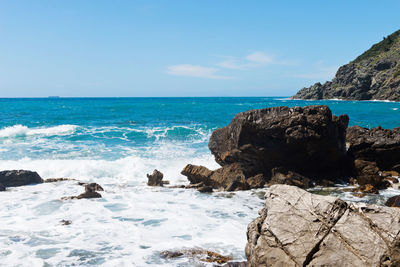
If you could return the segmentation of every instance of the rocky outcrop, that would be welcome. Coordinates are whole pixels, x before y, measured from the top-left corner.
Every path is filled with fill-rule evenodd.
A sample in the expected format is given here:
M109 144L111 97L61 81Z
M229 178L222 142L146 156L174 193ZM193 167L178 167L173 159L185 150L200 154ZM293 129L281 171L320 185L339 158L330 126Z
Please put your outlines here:
M296 99L334 99L357 100L387 100L400 101L400 30L383 39L384 40L374 45L368 50L353 61L346 65L340 67L332 81L329 81L323 84L317 83L310 87L301 89L296 95L291 98Z
M400 166L400 127L392 130L384 129L381 127L377 127L372 129L364 128L358 126L354 126L347 129L346 139L349 144L348 153L352 158L367 161L376 162L377 167L381 170L388 171L396 169L399 164Z
M277 107L247 111L236 115L228 126L214 131L209 142L209 147L217 162L224 167L234 163L239 164L246 178L261 174L268 179L271 175L271 170L276 167L282 167L288 170L316 180L327 178L331 179L347 177L351 171L351 165L346 157L345 134L349 119L347 115L333 116L328 106L308 106L306 107Z
M0 192L3 191L7 190L6 189L4 185L0 183Z
M310 179L299 174L291 171L289 171L283 168L276 168L272 169L272 175L270 180L268 184L270 185L277 184L284 184L297 186L301 188L305 189L309 188L314 186L313 185Z
M33 184L43 183L43 179L39 176L37 172L35 172L24 170L8 170L6 171L1 171L0 174L0 183L5 187L11 187L22 186L26 185Z
M149 186L163 186L164 182L163 181L163 173L162 173L156 169L155 169L152 174L147 174L148 181L147 184Z
M246 254L249 266L399 266L400 236L400 210L387 207L357 203L346 202L334 197L311 194L297 187L286 185L274 185L267 189L265 207L259 212L260 216L249 224L247 234L248 242L246 246Z
M225 166L216 170L212 171L205 167L189 164L182 170L181 174L187 177L191 185L187 186L189 189L193 184L196 188L206 186L216 189L219 189L229 191L246 190L254 188L259 188L263 187L265 183L265 179L262 175L246 178L242 168L239 163L233 163Z

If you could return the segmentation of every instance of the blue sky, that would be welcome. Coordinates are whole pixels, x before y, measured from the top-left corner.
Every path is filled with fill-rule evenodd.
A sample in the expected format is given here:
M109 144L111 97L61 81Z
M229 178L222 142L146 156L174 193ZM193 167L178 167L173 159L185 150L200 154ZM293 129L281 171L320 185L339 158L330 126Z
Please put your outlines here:
M339 66L347 63L387 35L400 28L400 1L238 1L232 0L172 1L104 1L100 0L86 1L44 1L0 0L0 97L44 97L54 95L74 97L87 96L134 96L288 96L305 86L331 79Z

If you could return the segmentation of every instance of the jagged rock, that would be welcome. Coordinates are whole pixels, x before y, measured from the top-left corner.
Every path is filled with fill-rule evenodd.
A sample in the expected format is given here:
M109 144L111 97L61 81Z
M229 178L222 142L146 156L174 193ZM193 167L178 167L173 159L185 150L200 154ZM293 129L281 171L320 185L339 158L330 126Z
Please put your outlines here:
M328 106L308 106L306 107L277 107L247 111L236 115L228 126L214 131L209 142L209 148L217 161L222 167L235 163L240 165L246 178L262 173L267 180L270 176L272 168L280 166L315 180L341 178L348 177L351 170L351 164L346 155L345 136L348 120L348 115L333 116Z
M384 266L397 266L398 259L400 232L400 210L381 206L347 202L331 196L324 196L312 194L297 187L286 185L274 185L267 189L265 207L259 212L260 216L249 224L247 232L248 242L246 246L246 254L249 266Z
M277 168L272 169L272 174L271 179L268 184L270 185L277 184L284 184L297 186L301 188L306 189L312 187L313 187L313 185L310 179L297 173L290 171L286 170L286 169L281 167L277 167Z
M90 184L85 184L85 191L104 191L104 190L99 184L95 183L88 183Z
M147 185L150 186L163 186L163 180L162 182L163 177L163 173L162 173L156 169L153 172L153 174L147 174L148 181Z
M6 189L6 187L2 184L0 182L0 191L5 191Z
M265 178L263 174L259 174L257 175L256 175L246 179L246 181L248 184L250 188L254 189L259 188L263 188L265 184L266 179Z
M23 186L24 185L43 183L43 179L39 176L37 172L28 171L24 170L8 170L6 171L1 171L0 174L0 183L7 187Z
M83 183L79 183L80 185L84 185L85 187L85 192L77 196L62 197L61 199L63 200L76 199L82 199L87 198L85 199L96 198L100 198L102 197L100 193L96 192L97 191L104 191L102 187L99 184L95 183L91 183L87 184Z
M63 225L68 225L72 224L72 221L70 220L64 220L64 219L59 222Z
M227 165L214 171L212 171L205 167L189 164L182 170L181 174L187 177L192 186L201 183L205 186L209 186L216 189L220 189L228 191L247 190L253 188L258 188L264 185L261 180L263 176L252 177L247 180L240 165L236 163Z
M391 197L386 201L385 205L389 207L396 207L400 208L400 195L395 196Z
M376 162L377 167L382 171L389 171L393 170L396 171L397 166L400 165L400 127L392 130L381 128L383 127L378 127L371 129L363 128L358 126L348 127L346 137L347 141L350 145L348 149L348 153L353 159L374 162Z
M323 84L317 83L310 87L301 89L292 99L336 99L359 100L372 100L370 99L400 101L400 53L398 53L400 46L400 30L388 36L382 41L374 45L352 62L339 68L334 79Z
M223 264L226 263L232 259L232 258L228 256L224 256L218 253L203 249L199 248L195 248L191 249L184 249L173 251L162 251L159 255L163 258L171 259L181 257L186 257L192 260L196 260L204 262L213 263Z

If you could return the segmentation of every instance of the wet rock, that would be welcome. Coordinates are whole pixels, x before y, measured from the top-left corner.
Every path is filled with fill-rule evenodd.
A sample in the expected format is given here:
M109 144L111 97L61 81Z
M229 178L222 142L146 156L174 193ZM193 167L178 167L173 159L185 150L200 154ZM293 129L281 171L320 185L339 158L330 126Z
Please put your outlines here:
M389 207L396 207L400 208L400 195L395 196L391 197L386 201L385 205Z
M265 206L259 213L259 217L249 224L247 234L246 256L249 266L382 266L383 261L388 266L393 266L398 258L395 252L399 252L400 226L400 210L381 206L347 202L331 196L324 196L312 194L297 187L286 185L274 185L267 189Z
M232 259L232 258L228 256L224 256L218 253L203 249L198 248L195 248L191 249L184 249L173 251L164 251L160 253L161 258L166 258L171 259L181 257L186 257L192 260L196 260L204 262L222 264L226 263Z
M24 170L9 170L7 171L1 171L0 174L0 183L7 187L23 186L24 185L43 183L43 179L39 176L37 172L28 171Z
M286 169L281 167L277 167L272 169L272 174L271 179L268 184L270 185L277 184L284 184L297 186L301 188L306 189L312 187L313 187L313 185L310 179L297 173L290 171L286 170Z
M104 190L99 184L95 183L87 183L89 184L85 184L85 191L104 191Z
M95 183L90 183L88 184L82 183L80 184L85 186L85 192L77 196L62 197L61 199L63 200L76 199L85 199L96 198L100 198L102 197L100 193L96 192L97 191L104 191L103 189L99 184Z
M375 162L377 167L378 168L383 171L388 171L392 170L396 171L397 166L400 165L400 128L394 128L393 130L385 129L378 127L371 129L364 128L357 126L352 126L347 129L347 133L346 135L347 141L350 145L348 151L348 155L352 157L355 160L359 160Z
M241 261L243 262L229 262L221 266L224 267L246 267L248 266L246 261Z
M277 107L247 111L236 115L228 126L214 131L209 142L209 148L217 161L222 167L235 163L240 165L246 178L262 173L267 180L270 176L272 169L280 166L314 180L328 179L333 180L337 178L349 177L351 172L351 163L346 155L345 137L348 120L348 115L333 116L328 106L309 106L307 107Z
M72 221L70 220L64 220L64 219L59 222L63 225L68 225L72 224Z
M42 182L47 183L60 182L65 181L74 180L76 179L68 178L49 178L47 179L46 179Z
M399 173L396 171L383 171L381 174L381 176L386 177L399 177Z
M149 174L147 174L148 181L147 184L149 186L163 186L163 180L162 182L163 177L163 173L162 173L156 169L155 169L151 175Z
M6 187L2 184L0 182L0 191L5 191L6 189Z
M210 186L203 186L201 187L200 187L196 190L199 191L201 193L211 193L213 192L213 188Z
M253 177L248 181L246 178L240 165L236 163L227 165L214 171L210 170L204 166L200 166L189 164L182 170L181 174L187 176L190 183L195 185L201 183L202 183L206 186L210 186L215 189L225 190L228 191L247 190L251 188L258 188L263 186L263 182L259 180L264 176Z

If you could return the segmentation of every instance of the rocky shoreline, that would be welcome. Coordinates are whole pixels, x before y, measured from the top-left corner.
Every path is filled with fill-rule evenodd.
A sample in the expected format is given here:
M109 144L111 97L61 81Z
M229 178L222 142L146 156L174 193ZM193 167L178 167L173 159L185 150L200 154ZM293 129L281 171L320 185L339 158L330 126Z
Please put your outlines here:
M328 81L322 84L316 83L310 87L301 89L292 99L332 99L355 100L381 100L400 101L400 55L398 51L400 46L400 29L392 34L386 37L380 42L374 45L368 50L348 64L340 67L332 81Z
M349 203L333 197L324 197L309 193L303 190L318 186L335 186L335 184L353 184L358 186L351 190L355 196L361 197L367 194L379 194L379 191L398 184L398 178L400 170L400 127L390 130L379 127L370 129L353 126L348 128L349 117L345 115L335 116L327 106L277 107L248 111L237 114L229 125L213 132L209 141L209 148L220 168L211 171L207 167L188 164L180 173L188 178L189 184L183 185L169 185L161 171L156 170L147 176L149 186L166 186L170 188L196 189L202 193L210 193L214 191L232 191L256 189L268 186L265 207L260 212L260 216L250 223L247 234L248 240L246 252L248 266L296 266L321 265L332 266L338 263L345 265L370 266L368 265L395 266L400 262L396 253L400 250L400 210L390 207L399 207L400 197L396 197L387 202L387 207ZM71 180L67 178L53 178L44 180L34 171L0 171L0 191L5 191L8 187ZM189 250L185 249L178 253L165 252L163 256L171 258L189 255L201 261L204 257L209 262L231 266L245 266L246 262L237 263L229 262L230 258L202 249ZM103 188L94 182L89 184L78 182L78 185L85 186L85 192L77 196L65 196L62 200L69 200L87 198L100 198ZM368 253L369 242L377 243L375 253ZM63 220L62 225L72 224L70 220Z

